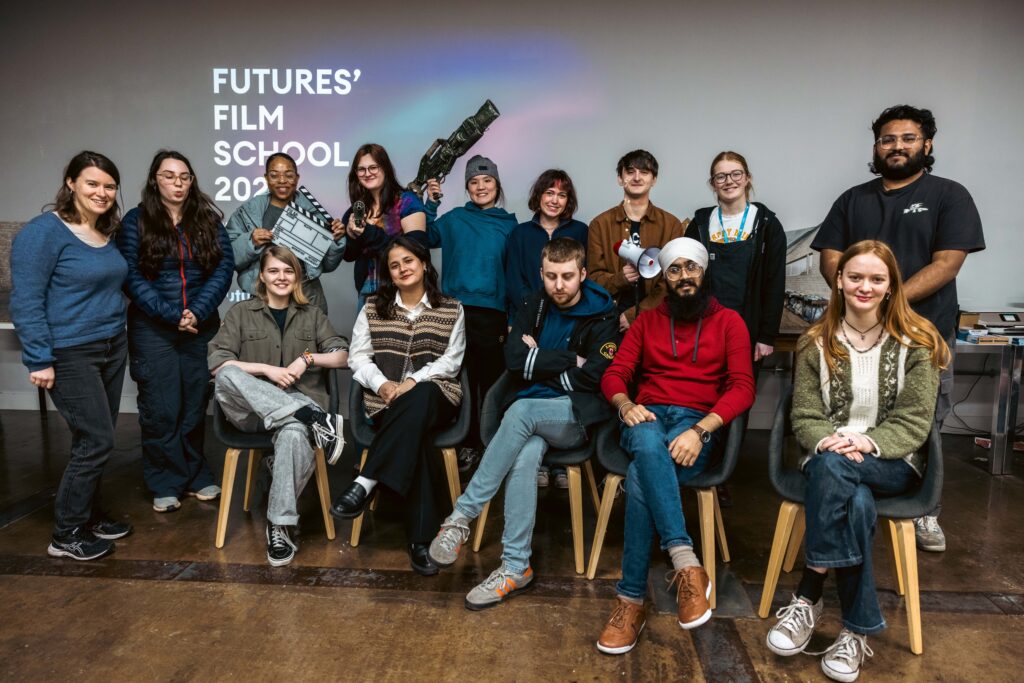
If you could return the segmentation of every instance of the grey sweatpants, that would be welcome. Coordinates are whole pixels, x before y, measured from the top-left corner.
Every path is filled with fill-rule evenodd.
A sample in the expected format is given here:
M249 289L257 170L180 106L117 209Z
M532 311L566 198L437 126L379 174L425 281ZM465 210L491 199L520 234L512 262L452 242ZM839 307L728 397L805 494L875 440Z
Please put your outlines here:
M263 429L273 432L274 455L273 474L267 509L267 518L270 523L278 525L294 525L298 524L297 498L314 472L314 453L308 428L292 416L297 410L306 405L318 406L315 401L295 390L283 390L272 384L249 374L235 366L226 366L217 371L215 382L215 397L228 420L241 431L254 432Z

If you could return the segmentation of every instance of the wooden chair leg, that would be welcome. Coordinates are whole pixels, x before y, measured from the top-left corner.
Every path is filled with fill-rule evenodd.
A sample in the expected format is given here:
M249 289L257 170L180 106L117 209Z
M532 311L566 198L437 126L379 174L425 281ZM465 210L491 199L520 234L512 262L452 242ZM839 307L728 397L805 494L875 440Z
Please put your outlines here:
M232 448L226 449L222 483L222 491L220 501L215 538L215 547L220 549L224 546L231 499L232 495L238 460L241 450Z
M912 653L919 655L923 653L923 642L918 577L915 528L912 519L900 519L892 522L896 528L896 534L898 541L898 549L904 584L910 646Z
M716 596L717 592L716 573L715 538L714 489L697 489L698 505L700 522L704 567L711 584L711 592L709 600L711 609L716 609Z
M456 450L452 448L442 449L443 456L451 498L452 505L454 506L461 492L461 485L460 483Z
M712 487L713 494L716 535L718 541L723 563L728 563L731 559L726 536L724 526L724 522L718 498L717 487Z
M770 611L785 555L789 544L797 516L803 514L803 506L789 501L784 501L780 507L761 599L758 611L758 616L763 619L769 616Z
M787 548L782 570L787 573L791 572L794 567L800 551L805 531L805 524L806 520L805 516L802 512L795 517L794 526L790 537L790 541Z
M584 562L582 508L582 491L581 470L579 466L567 466L566 470L568 478L571 521L575 567L577 574L584 574L585 569Z
M325 527L326 533L328 540L334 540L335 536L335 529L333 517L330 514L331 499L326 464L325 455L323 449L317 448L314 455L315 461L315 471L316 483L319 495Z
M473 547L473 552L479 552L481 546L485 526L489 511L490 501L485 503L477 520L474 534Z
M592 465L590 460L584 461L584 470L589 486L590 492L595 511L599 510L601 501L597 486L596 479L594 474Z
M619 475L609 473L606 478L598 514L587 574L587 578L592 581L595 577L611 511L615 501L615 494L619 485L624 478Z
M897 586L897 593L902 596L905 595L905 588L901 554L899 546L898 529L896 522L890 518L888 524L893 554L894 570Z
M350 542L351 547L355 547L359 546L362 525L366 513L365 508L363 512L353 520L351 529ZM363 470L368 456L368 449L364 449L361 456L359 467L360 472ZM374 501L370 501L372 506Z
M244 512L249 512L251 505L251 493L256 471L256 463L258 459L259 451L251 448L248 452L248 461L243 506Z

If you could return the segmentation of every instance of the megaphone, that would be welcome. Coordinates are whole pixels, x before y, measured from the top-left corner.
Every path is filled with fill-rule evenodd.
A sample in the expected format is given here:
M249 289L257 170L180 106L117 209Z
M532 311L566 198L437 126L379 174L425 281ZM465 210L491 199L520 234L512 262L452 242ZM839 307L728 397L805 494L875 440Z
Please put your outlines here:
M658 260L660 248L651 248L645 249L627 240L621 240L614 246L619 257L633 265L644 279L651 279L660 274L661 270Z

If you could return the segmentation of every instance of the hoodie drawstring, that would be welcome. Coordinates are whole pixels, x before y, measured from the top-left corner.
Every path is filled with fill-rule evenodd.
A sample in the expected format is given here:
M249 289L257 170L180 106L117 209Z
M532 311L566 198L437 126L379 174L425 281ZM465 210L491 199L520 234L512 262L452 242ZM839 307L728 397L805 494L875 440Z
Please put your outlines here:
M699 344L699 339L702 327L703 316L698 319L698 322L695 336L694 349L691 360L692 363L696 364ZM678 358L675 330L675 324L674 317L670 315L670 327L671 339L673 358Z

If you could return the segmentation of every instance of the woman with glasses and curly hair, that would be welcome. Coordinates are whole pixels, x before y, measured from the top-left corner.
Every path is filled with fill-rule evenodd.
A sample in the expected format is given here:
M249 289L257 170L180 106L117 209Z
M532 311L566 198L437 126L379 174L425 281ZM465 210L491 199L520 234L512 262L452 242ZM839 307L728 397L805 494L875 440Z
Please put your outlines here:
M144 480L153 497L153 510L166 513L180 508L180 499L186 495L208 502L221 494L203 452L210 374L206 365L207 345L221 326L217 308L229 290L234 266L230 239L221 222L222 214L201 189L189 160L179 152L161 149L152 160L140 204L125 215L117 243L130 268L125 290L131 302L128 313L130 372L138 387L138 417L141 430Z

